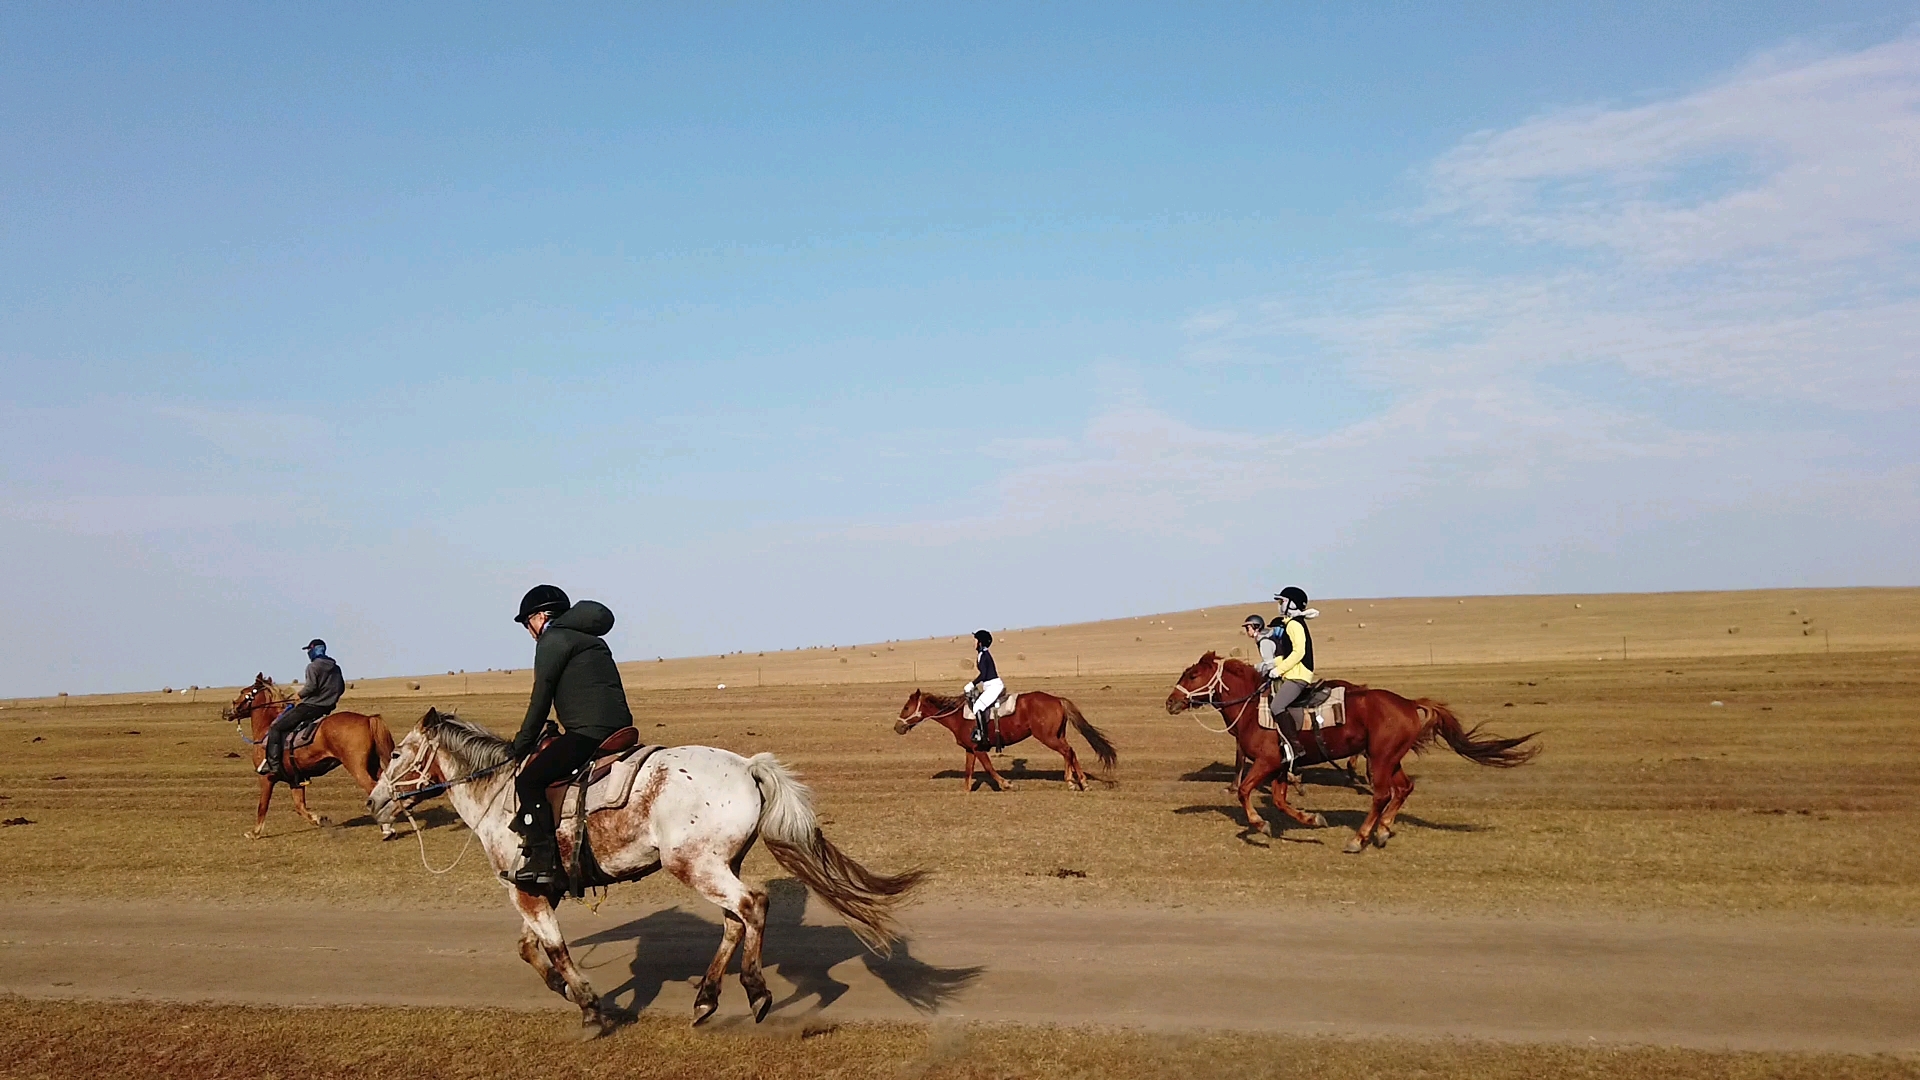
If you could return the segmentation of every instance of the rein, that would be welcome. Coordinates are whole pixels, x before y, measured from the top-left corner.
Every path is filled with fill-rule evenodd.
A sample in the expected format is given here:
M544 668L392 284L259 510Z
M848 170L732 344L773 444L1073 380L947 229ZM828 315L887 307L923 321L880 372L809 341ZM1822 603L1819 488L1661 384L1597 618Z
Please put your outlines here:
M249 688L239 701L229 707L227 718L232 719L236 726L236 732L242 740L251 746L264 745L265 739L255 740L249 737L243 724L243 718L248 717L258 709L279 705L282 709L295 703L294 698L278 699L269 698L266 702L256 702L254 697L268 688L261 686L255 686Z
M443 868L436 869L429 863L421 828L412 811L419 801L444 793L454 787L484 778L515 762L509 758L493 765L453 779L429 784L403 792L397 790L399 783L415 783L425 780L427 764L433 757L433 753L422 753L411 769L411 775L400 778L387 777L388 786L396 789L395 798L408 821L416 840L423 868L431 874L442 875L449 873L458 866L471 846L475 835L473 828L468 825L468 837L453 861ZM509 787L503 784L486 808L488 812Z
M405 792L397 793L397 798L405 800L407 810L420 800L438 795L456 786L484 778L513 763L513 759L508 759L499 763L454 779L439 782ZM418 775L417 767L415 779L425 778Z
M928 719L937 719L958 713L963 709L963 702L956 699L952 707L940 712L929 714L922 711L930 695L923 695L916 702L914 714L905 720L910 727Z

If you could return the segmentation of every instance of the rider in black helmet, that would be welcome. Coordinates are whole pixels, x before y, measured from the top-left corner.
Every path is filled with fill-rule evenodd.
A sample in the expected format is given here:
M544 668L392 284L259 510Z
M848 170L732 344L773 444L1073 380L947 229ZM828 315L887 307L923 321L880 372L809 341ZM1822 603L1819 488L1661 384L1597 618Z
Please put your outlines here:
M997 674L997 668L990 652L992 634L983 628L974 633L977 650L977 678L965 688L975 713L974 746L980 750L988 750L988 716L993 705L1004 693L1004 684Z
M611 734L633 723L617 667L603 636L614 626L613 612L597 601L570 602L565 592L553 585L539 585L524 595L516 618L536 640L533 689L528 711L511 748L514 759L525 759L514 782L519 803L511 828L523 838L524 863L509 878L522 891L546 895L564 884L557 851L553 810L546 797L546 787L575 773ZM564 730L542 749L537 747L551 709Z
M283 760L284 746L287 735L305 724L322 719L334 710L345 690L344 678L339 666L327 653L326 642L315 637L304 647L310 660L302 681L302 686L297 703L284 711L270 725L266 735L263 759L256 771L261 775L277 777L291 784L296 779L288 773Z
M1314 682L1314 661L1312 639L1305 620L1318 617L1318 612L1308 607L1308 595L1297 586L1289 586L1274 596L1280 608L1280 617L1271 624L1266 635L1260 638L1261 660L1257 669L1272 681L1273 693L1270 708L1276 718Z

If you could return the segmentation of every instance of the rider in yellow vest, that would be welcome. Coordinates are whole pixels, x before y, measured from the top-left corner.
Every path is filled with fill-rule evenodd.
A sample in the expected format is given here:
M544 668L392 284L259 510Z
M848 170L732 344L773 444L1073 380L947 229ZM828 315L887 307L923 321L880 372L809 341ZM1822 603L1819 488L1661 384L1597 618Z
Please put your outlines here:
M1317 617L1318 612L1308 607L1308 597L1302 589L1290 586L1274 596L1280 607L1280 616L1260 639L1261 660L1256 669L1272 682L1271 712L1277 717L1307 690L1314 680L1314 660L1312 639L1305 621Z

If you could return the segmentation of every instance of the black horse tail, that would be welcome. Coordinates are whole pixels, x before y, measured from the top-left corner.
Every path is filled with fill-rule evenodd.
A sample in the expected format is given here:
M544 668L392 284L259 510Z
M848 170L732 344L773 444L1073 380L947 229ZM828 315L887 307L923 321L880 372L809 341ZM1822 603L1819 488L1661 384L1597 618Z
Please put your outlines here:
M1086 740L1104 768L1113 769L1117 760L1117 752L1105 734L1086 720L1074 703L1061 697L1062 708L1067 719Z
M1421 742L1429 742L1436 733L1459 755L1482 765L1498 768L1510 768L1529 763L1539 752L1541 747L1522 745L1537 737L1539 731L1511 739L1479 734L1484 724L1466 730L1446 705L1427 699L1422 699L1414 704L1427 727Z

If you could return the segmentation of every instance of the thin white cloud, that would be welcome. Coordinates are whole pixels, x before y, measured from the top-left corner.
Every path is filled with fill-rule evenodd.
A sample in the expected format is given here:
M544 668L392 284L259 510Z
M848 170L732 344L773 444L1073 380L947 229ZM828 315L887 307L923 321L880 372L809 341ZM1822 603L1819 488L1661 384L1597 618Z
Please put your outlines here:
M1694 93L1631 108L1589 108L1550 114L1502 131L1478 133L1438 160L1431 170L1431 214L1453 216L1530 239L1608 249L1654 263L1684 265L1749 256L1824 261L1869 257L1920 237L1920 202L1912 195L1920 181L1920 38L1907 37L1859 52L1808 59L1788 50L1762 57L1730 77Z

